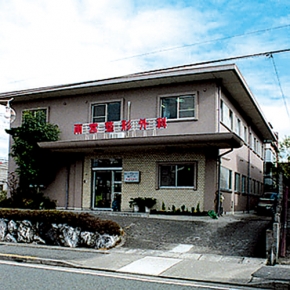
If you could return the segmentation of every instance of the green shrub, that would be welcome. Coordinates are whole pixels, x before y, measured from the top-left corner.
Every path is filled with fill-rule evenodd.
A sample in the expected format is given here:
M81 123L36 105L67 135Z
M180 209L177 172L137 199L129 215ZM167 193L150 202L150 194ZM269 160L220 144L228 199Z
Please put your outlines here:
M41 224L43 229L50 227L51 223L62 224L67 224L73 227L80 227L84 231L97 232L101 234L106 233L110 235L120 235L120 226L115 222L108 220L102 220L88 213L77 213L64 211L52 210L29 210L7 209L0 209L0 217L5 219L18 221L25 220L29 220L35 224L37 223Z
M0 192L0 202L7 199L7 192L3 190L1 191Z
M34 190L29 191L31 192L26 192L25 195L22 191L21 194L17 194L10 198L5 198L1 200L1 197L0 200L0 207L5 208L9 208L30 209L55 209L56 207L56 202L47 197L42 193L38 193Z

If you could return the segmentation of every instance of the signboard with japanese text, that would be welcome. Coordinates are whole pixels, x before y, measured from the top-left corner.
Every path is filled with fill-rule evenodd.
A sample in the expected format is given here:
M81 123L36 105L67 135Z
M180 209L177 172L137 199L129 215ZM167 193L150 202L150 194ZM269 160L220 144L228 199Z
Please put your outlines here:
M150 130L167 129L167 118L145 118L136 120L132 120L110 121L102 123L89 123L83 124L79 123L74 125L74 134L77 135L85 134L86 135L90 134L105 133L122 133L136 131L140 130L143 131ZM125 135L119 134L121 135L125 138Z
M140 181L140 172L138 171L125 171L124 174L124 182L131 183L139 183Z

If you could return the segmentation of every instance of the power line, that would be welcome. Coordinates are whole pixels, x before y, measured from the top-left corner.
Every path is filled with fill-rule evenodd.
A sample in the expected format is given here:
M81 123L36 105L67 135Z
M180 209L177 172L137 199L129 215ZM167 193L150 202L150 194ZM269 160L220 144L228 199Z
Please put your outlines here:
M149 74L154 72L158 72L170 70L175 69L179 69L196 66L207 65L216 63L229 61L234 60L249 58L263 56L269 57L271 55L281 53L290 52L290 48L287 49L279 50L264 52L260 53L252 54L245 55L232 57L220 59L194 63L190 64L182 65L178 66L170 67L163 69L152 70L144 72L139 73L135 73L130 75L129 76L141 74L146 75L144 74Z
M168 48L166 48L145 53L130 56L118 59L113 60L110 62L115 62L134 58L141 57L153 54L165 52L184 48L200 45L209 43L214 42L221 41L225 40L239 37L248 35L257 34L262 32L266 32L283 28L290 27L290 24L286 24L288 25L279 26L271 28L264 29L262 30L258 30L246 33L230 36L204 41L191 44L185 44L185 45Z
M283 99L285 108L289 119L290 119L290 115L288 109L285 96L282 88L278 72L276 64L274 58L272 54L270 54L269 57L271 58L272 62L274 68L278 83L278 85L280 89L281 95Z

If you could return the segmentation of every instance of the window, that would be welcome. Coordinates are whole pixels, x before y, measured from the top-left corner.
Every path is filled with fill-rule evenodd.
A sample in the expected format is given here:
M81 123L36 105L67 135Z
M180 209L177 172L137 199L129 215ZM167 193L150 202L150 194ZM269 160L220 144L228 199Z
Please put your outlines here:
M260 141L258 139L257 142L257 153L260 157L262 154L262 145Z
M24 120L25 116L25 114L30 113L36 118L39 118L39 122L43 122L46 123L48 118L48 112L47 108L39 108L37 109L32 109L24 110L22 113L22 120Z
M170 119L194 118L196 117L196 96L197 95L194 94L190 95L186 95L175 97L171 97L161 98L161 116Z
M101 104L96 104L92 106L92 122L95 123L113 121L120 121L121 119L121 102L113 102L109 103Z
M254 147L254 139L252 133L250 133L249 138L249 145L252 150Z
M255 194L256 182L256 180L251 179L251 193L254 194Z
M112 158L110 159L93 159L92 162L92 168L122 168L122 159L116 159Z
M241 136L241 123L240 119L236 118L235 127L235 133L239 136Z
M229 129L233 130L233 113L225 103L221 100L220 106L221 112L221 120Z
M240 174L239 173L235 173L235 187L234 188L235 192L240 192Z
M159 183L160 187L185 187L196 188L196 164L194 163L189 163L185 164L181 163L183 164L165 164L159 165Z
M247 191L247 177L243 175L242 178L242 193L246 193Z
M221 174L220 179L221 177L220 184L221 189L226 190L231 190L232 188L232 171L224 167L221 167Z
M248 193L253 193L253 180L250 178L248 178Z
M258 138L254 137L253 142L253 148L254 152L258 153L257 152L257 139Z
M230 109L229 111L229 125L230 129L233 129L233 113Z
M244 126L244 136L243 137L246 144L248 143L248 131L246 126Z

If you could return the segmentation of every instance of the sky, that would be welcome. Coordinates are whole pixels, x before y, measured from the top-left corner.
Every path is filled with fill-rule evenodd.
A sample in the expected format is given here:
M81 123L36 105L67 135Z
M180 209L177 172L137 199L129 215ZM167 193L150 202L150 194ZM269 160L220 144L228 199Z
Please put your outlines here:
M243 0L99 0L0 0L0 93L44 86L95 80L124 75L143 71L224 59L290 49L290 0ZM249 87L259 104L267 120L279 134L280 141L290 134L290 51L267 55L255 56L215 63L215 65L230 63L236 63ZM4 107L0 106L0 159L7 157L8 137L4 130L8 125L3 113Z

